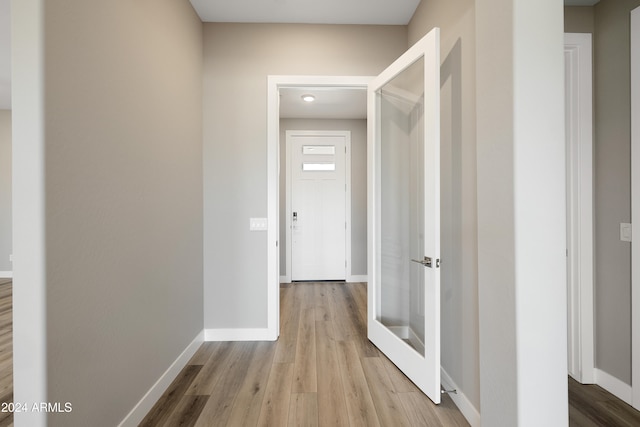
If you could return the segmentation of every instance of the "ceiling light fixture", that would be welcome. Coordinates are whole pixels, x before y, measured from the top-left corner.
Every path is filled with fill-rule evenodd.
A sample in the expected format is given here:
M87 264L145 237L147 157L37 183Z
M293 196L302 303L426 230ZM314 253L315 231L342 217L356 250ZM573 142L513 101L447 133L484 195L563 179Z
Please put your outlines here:
M302 95L302 97L301 97L304 101L309 103L314 101L315 100L315 96L310 94L304 94L306 95Z

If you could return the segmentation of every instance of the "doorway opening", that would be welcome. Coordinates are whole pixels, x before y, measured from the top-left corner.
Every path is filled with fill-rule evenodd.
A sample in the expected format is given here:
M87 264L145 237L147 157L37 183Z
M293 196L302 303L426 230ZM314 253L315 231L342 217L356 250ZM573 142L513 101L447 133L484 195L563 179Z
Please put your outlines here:
M351 130L352 142L352 162L364 165L364 176L360 179L352 179L352 201L351 224L351 245L352 263L346 268L346 281L366 282L367 278L366 179L366 163L367 159L366 144L366 90L371 77L363 76L268 76L268 97L267 128L268 132L267 155L267 177L268 253L268 329L271 336L277 337L279 333L280 302L279 297L280 283L291 282L291 276L286 272L291 270L287 264L286 209L286 178L286 167L285 130L337 130L335 121L341 120L348 121L360 120L357 133L352 129L339 130ZM320 115L308 106L294 105L293 100L298 101L301 97L300 93L307 94L310 90L323 92L338 97L348 95L359 96L360 102L333 101L325 107L325 115ZM348 110L351 104L359 104L359 109L364 118L354 118L353 111ZM362 146L355 144L356 133L362 134L363 142ZM362 261L352 255L356 252L363 253ZM364 215L364 221L354 221L353 217ZM321 119L325 121L324 127L319 124ZM363 191L356 191L356 187L362 187ZM356 169L352 163L351 170Z

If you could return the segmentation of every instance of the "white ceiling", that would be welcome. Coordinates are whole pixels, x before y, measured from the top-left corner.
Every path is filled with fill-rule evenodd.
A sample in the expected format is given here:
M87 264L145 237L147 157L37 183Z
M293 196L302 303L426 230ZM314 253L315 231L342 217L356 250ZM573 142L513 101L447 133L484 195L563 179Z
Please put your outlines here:
M367 117L367 91L363 88L310 88L280 88L280 118L312 118L335 119L363 119ZM314 95L316 99L311 104L302 100L302 95L309 94Z
M206 22L252 22L275 23L385 24L404 25L408 23L420 0L252 0L190 0L202 20ZM0 109L11 109L10 4L12 0L0 0ZM593 5L600 0L565 0L565 5ZM352 93L344 93L348 98ZM336 107L332 107L332 111L336 111Z
M239 22L262 23L302 23L325 24L366 24L407 25L421 0L270 0L190 0L203 22Z

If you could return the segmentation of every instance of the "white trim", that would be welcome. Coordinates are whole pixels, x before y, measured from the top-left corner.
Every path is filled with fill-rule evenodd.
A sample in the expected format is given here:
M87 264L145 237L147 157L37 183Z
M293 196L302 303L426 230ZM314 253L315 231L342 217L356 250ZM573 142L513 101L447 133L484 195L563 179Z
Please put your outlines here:
M267 195L267 215L268 219L267 252L267 284L268 288L267 295L267 312L269 336L279 336L279 316L280 312L279 301L279 247L278 243L279 235L279 167L279 88L284 87L353 87L366 88L373 77L357 76L285 76L270 75L267 79Z
M368 283L368 275L348 275L346 281L350 283L355 283L359 282L364 283Z
M269 75L267 91L267 158L267 220L268 224L267 239L267 328L271 335L279 336L280 291L279 280L280 263L279 258L279 172L280 168L279 159L279 105L280 101L277 80Z
M613 376L597 368L594 369L595 377L595 383L628 404L632 406L632 398L633 396L632 387L624 382Z
M565 38L566 110L567 195L568 303L568 369L571 376L581 383L594 383L595 355L594 344L594 299L593 208L593 121L592 98L592 34L565 33Z
M630 52L631 60L631 156L632 224L637 224L632 229L632 289L631 293L632 317L632 363L633 407L640 410L640 250L634 250L634 242L640 242L640 151L637 147L640 147L640 42L640 6L631 11L631 32L630 36L631 44Z
M13 278L13 272L11 271L0 271L0 279Z
M277 340L278 336L273 334L273 332L268 328L236 328L224 329L221 328L217 329L204 329L204 341L273 341Z
M45 5L43 0L22 0L11 4L11 39L13 46L21 47L12 51L12 214L13 274L16 286L12 289L13 305L13 402L46 402L49 395L47 382L51 368L47 355L48 348L46 251L45 200L45 47ZM46 426L49 415L44 412L15 412L14 426Z
M456 390L456 393L449 393L449 395L462 414L472 427L480 427L481 423L481 417L479 412L476 408L456 384L442 366L441 368L441 384L445 390Z
M145 417L164 393L183 368L184 368L203 342L204 332L200 331L193 340L169 367L122 421L118 427L138 426Z
M346 259L345 272L345 281L350 275L352 261L351 246L352 248L351 231L351 130L286 130L285 136L286 162L286 205L285 211L286 222L285 226L286 230L286 276L290 282L292 275L292 251L291 218L292 178L291 169L292 157L291 142L290 138L297 136L344 136L346 149L345 156L345 182L346 186L345 199L345 219L346 223L345 234L345 255Z
M291 282L290 277L286 276L280 276L280 284L285 283L289 283Z

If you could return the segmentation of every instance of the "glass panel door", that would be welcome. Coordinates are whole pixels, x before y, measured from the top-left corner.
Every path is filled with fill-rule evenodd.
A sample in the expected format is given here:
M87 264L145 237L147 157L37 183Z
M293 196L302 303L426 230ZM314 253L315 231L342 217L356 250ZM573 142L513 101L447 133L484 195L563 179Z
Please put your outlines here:
M369 265L368 338L395 364L435 403L440 403L440 184L439 178L440 150L439 128L440 124L440 84L439 31L436 27L370 83L369 88L369 219Z
M381 271L380 284L381 290L379 322L424 356L424 266L419 263L424 257L424 153L424 122L423 118L424 90L424 58L420 58L377 91L377 95L380 108L381 178Z

